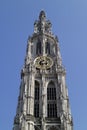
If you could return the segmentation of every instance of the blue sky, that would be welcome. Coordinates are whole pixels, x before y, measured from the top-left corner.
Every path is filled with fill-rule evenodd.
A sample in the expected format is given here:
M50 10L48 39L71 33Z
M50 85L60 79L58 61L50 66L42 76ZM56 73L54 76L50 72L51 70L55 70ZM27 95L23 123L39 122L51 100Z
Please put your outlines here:
M32 0L6 0L0 0L0 91L0 130L12 130L13 124L13 120L16 113L17 99L19 93L20 79L20 72L23 66L26 52L27 39L29 35L32 35L33 31L33 24L36 19L38 19L39 12L42 10L45 10L47 17L51 22L53 26L52 27L54 34L58 36L60 43L60 47L63 63L66 69L67 74L66 76L67 86L69 90L69 95L71 108L74 122L74 130L86 130L87 128L87 118L86 120L87 112L87 67L87 13L87 0L36 0L38 1Z

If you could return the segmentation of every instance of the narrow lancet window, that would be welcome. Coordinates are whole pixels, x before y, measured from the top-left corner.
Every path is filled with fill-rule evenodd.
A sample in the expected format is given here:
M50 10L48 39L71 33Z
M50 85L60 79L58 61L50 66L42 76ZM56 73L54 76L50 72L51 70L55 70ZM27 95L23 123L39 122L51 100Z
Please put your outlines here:
M48 84L47 91L47 116L50 118L56 118L57 116L57 108L56 95L56 90L55 86L53 82L51 82Z
M37 56L39 54L41 54L41 41L39 39L36 46L36 52Z
M39 84L36 80L35 83L35 88L34 101L34 115L35 117L39 117L39 90L40 92L39 88Z
M46 54L50 54L50 44L51 43L47 42L45 48L45 50Z

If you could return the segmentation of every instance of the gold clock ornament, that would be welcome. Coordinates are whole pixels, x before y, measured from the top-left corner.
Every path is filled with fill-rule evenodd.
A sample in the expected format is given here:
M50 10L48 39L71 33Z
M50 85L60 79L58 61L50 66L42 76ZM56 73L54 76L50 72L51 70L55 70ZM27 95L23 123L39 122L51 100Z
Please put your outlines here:
M44 56L41 56L37 57L34 61L35 67L41 69L50 69L48 68L52 67L53 63L53 61L51 57Z

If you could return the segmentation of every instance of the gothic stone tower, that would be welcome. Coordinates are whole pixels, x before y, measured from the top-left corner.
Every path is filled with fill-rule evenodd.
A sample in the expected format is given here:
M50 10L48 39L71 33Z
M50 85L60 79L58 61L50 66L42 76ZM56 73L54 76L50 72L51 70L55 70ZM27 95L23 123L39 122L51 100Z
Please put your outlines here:
M65 76L66 78L66 73L64 68L62 64L62 61L60 53L58 38L52 34L51 27L52 26L49 20L46 19L45 11L41 11L39 16L39 20L35 21L34 26L34 32L32 36L28 38L27 48L26 52L25 63L23 68L21 72L21 80L20 91L18 99L18 103L16 113L16 115L14 119L14 125L13 130L73 130L73 123L69 104L68 91L66 85Z

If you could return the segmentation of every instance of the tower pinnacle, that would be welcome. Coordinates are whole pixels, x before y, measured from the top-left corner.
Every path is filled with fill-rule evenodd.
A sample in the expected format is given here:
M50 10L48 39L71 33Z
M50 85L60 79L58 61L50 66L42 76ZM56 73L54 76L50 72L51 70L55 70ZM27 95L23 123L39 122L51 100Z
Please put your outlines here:
M45 11L42 10L40 13L39 18L41 20L46 19L46 16Z
M51 33L51 26L52 26L50 21L48 20L46 20L46 15L44 11L41 11L39 15L39 20L36 20L34 24L34 33Z

